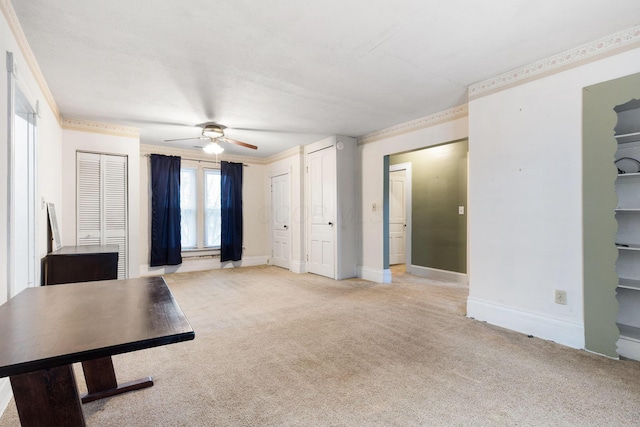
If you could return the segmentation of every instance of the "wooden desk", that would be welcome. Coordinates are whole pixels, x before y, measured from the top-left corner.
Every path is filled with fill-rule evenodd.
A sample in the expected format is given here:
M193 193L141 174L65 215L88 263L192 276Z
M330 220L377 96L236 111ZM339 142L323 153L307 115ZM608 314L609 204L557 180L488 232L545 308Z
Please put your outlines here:
M19 416L23 426L85 426L84 418L71 363L88 361L96 364L98 369L94 371L97 385L104 382L109 386L111 380L102 381L101 361L110 360L112 355L194 339L194 332L163 279L159 277L66 284L62 286L45 286L26 289L0 307L0 377L10 377Z

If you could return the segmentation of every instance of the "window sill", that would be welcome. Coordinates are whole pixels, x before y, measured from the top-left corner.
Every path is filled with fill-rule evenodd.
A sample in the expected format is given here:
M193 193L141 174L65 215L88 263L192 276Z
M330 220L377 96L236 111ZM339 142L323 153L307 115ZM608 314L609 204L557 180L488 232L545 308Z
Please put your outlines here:
M218 257L220 254L220 248L204 248L202 249L186 249L182 250L181 254L183 258L202 257Z

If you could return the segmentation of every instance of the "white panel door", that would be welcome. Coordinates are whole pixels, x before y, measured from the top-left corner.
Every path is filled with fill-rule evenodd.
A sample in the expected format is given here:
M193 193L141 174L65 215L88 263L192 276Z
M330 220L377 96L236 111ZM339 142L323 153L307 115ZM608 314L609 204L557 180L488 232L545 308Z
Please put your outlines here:
M272 240L272 249L271 264L284 268L289 269L290 257L290 209L289 174L271 177L271 194Z
M336 215L336 165L335 146L307 154L307 174L309 181L309 193L310 209L309 216L310 222L307 271L335 279L335 237Z
M127 211L127 157L123 156L77 152L77 245L118 245L119 249L118 264L118 279L128 278Z
M402 264L406 262L405 248L406 248L406 170L390 171L389 178L389 199L390 203L389 208L389 265Z
M76 245L100 245L102 240L101 231L102 226L101 215L103 203L102 202L101 155L92 153L77 153L77 190L76 194L77 202L76 208L77 222Z
M104 155L104 185L103 189L104 197L104 244L109 245L118 245L119 249L118 268L118 279L127 278L128 263L127 236L127 214L128 210L127 201L127 157L123 156Z

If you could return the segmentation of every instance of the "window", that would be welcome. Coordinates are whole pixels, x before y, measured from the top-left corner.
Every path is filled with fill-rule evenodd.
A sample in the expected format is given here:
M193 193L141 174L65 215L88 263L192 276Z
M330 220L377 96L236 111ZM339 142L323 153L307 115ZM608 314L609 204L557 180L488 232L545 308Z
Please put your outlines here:
M181 209L181 244L184 252L208 249L219 249L220 245L221 225L220 184L220 171L216 169L205 168L198 166L191 166L185 161L181 171L180 205Z
M220 247L221 237L221 212L220 191L221 187L220 176L220 170L204 169L205 181L205 198L204 202L205 206L205 247Z
M183 249L192 249L197 248L197 184L196 182L197 168L181 168L180 195L181 223L181 245Z
M8 115L8 163L5 163L3 173L8 182L7 195L3 209L8 209L7 249L8 261L5 265L9 280L7 297L11 298L27 287L35 286L38 278L37 246L37 197L36 118L35 109L31 106L38 103L29 101L28 92L23 92L11 51L6 53L6 60L8 76L8 96L4 102L8 102L6 111ZM0 301L4 300L5 295L1 295Z

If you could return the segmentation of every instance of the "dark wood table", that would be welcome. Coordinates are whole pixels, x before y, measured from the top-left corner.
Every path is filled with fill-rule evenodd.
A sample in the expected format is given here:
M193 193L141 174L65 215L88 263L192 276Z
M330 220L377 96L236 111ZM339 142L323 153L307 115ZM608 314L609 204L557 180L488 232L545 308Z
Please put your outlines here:
M118 253L119 249L118 245L83 245L81 246L65 246L58 250L51 252L46 256L44 266L44 284L49 285L93 281L118 279Z
M26 289L0 307L0 378L9 376L22 426L84 426L85 423L72 365L82 361L88 390L87 401L153 385L151 377L118 386L111 360L112 355L194 339L195 333L161 276L134 279L76 283L59 286L45 286Z

